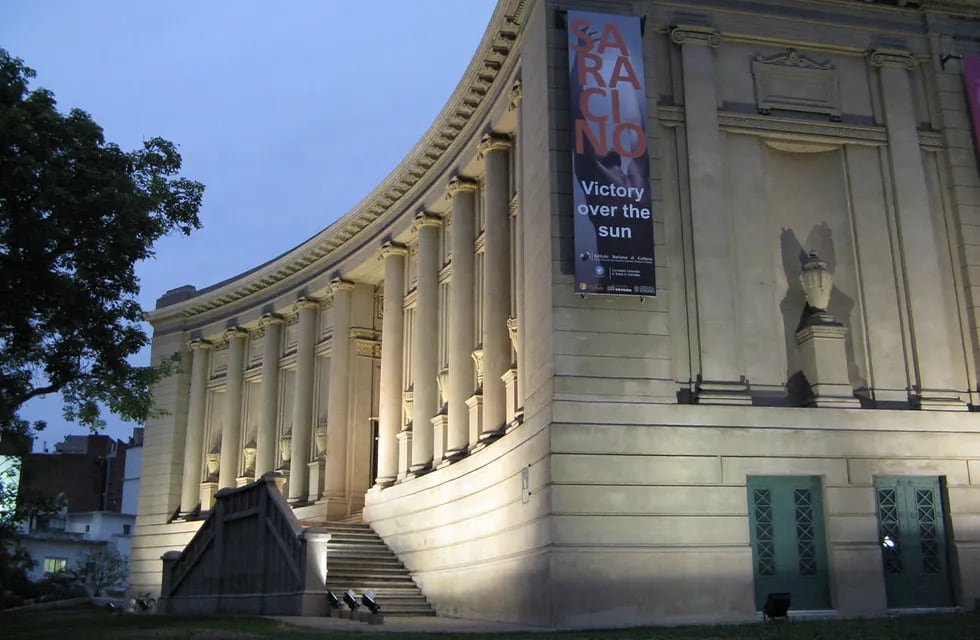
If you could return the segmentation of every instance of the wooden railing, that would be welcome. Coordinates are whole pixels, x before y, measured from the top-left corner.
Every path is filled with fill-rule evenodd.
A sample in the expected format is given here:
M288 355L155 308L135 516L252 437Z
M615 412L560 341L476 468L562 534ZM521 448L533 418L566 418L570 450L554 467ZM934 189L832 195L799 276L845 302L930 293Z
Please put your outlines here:
M282 477L277 474L267 474L259 480L243 487L224 489L216 494L214 507L203 524L184 550L167 552L163 557L164 567L159 610L165 613L275 613L285 615L321 615L325 614L326 543L330 536L321 529L301 527L278 489Z

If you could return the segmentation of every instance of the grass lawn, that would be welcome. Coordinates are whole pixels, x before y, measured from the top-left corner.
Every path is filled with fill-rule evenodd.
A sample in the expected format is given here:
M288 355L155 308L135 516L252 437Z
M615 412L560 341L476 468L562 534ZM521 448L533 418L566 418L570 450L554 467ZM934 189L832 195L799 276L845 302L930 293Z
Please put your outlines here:
M319 638L370 640L376 638L392 638L392 633L360 631L335 633L290 626L275 620L254 618L123 615L99 609L36 611L28 613L0 613L0 636L6 640L27 639L35 640L137 639L170 640L175 639L281 638L300 640ZM798 621L786 623L702 627L648 628L595 631L481 634L459 634L470 640L494 639L499 640L826 640L967 640L980 639L980 613L913 616L866 620L820 621ZM396 640L423 640L446 639L447 633L397 633Z

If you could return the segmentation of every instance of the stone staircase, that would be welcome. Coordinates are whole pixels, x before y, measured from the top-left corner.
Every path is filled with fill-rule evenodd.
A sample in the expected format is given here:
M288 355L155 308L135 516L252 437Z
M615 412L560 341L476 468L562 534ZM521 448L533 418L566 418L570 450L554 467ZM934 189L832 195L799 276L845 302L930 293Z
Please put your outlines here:
M353 590L359 597L366 590L373 590L385 616L434 616L435 612L402 563L367 523L346 521L339 522L315 523L326 528L331 535L327 549L328 564L327 588L339 597L348 590ZM311 521L304 525L313 525Z

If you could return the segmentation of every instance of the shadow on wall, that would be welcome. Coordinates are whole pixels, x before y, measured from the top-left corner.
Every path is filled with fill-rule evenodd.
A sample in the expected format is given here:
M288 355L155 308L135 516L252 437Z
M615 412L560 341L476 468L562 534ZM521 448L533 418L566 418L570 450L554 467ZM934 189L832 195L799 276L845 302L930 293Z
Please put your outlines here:
M823 222L813 227L807 236L805 245L800 242L794 230L783 228L780 235L781 258L783 271L787 284L787 290L779 305L783 321L785 343L787 392L791 403L803 405L810 401L812 394L808 383L802 373L798 347L795 336L797 331L803 328L810 310L807 304L800 279L803 262L807 259L809 252L814 252L825 262L830 273L835 275L837 264L835 248L831 230L827 224ZM843 323L852 332L851 315L855 302L834 284L827 311L838 321ZM849 380L854 388L861 390L867 385L860 375L854 356L853 337L849 332L845 345Z

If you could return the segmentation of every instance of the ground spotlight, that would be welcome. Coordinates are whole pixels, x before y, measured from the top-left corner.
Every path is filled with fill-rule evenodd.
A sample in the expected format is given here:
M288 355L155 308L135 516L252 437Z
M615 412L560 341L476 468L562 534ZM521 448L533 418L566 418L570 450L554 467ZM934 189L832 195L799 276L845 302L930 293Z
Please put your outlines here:
M377 602L373 590L368 590L362 595L361 600L364 606L365 606L370 610L372 614L379 614L381 607Z

